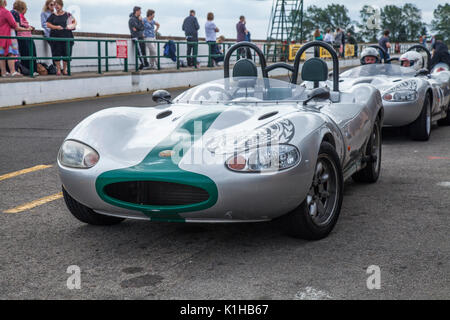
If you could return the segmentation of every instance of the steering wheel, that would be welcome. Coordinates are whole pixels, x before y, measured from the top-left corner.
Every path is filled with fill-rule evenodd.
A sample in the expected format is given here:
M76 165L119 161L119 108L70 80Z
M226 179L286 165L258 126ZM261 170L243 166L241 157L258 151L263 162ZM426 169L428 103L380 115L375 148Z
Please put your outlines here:
M224 94L229 100L233 100L233 96L222 87L219 85L209 85L195 93L192 97L192 100L196 101L200 101L200 98L203 97L207 100L211 99L211 98L210 92L218 92Z

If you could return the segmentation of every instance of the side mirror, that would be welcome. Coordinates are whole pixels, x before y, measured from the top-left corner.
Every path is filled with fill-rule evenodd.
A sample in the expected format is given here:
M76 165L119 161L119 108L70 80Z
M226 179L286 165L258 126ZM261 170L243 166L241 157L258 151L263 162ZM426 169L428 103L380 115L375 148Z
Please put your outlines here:
M152 95L152 100L157 103L165 102L169 104L173 103L172 102L171 99L171 95L168 91L164 90L156 90Z
M325 100L330 99L330 92L328 88L322 88L324 87L320 88L317 88L312 90L308 96L307 101L306 99L303 103L303 105L307 105L308 102L314 99L318 99Z
M429 73L428 69L422 68L424 69L421 69L418 71L417 72L415 75L415 76L428 75Z

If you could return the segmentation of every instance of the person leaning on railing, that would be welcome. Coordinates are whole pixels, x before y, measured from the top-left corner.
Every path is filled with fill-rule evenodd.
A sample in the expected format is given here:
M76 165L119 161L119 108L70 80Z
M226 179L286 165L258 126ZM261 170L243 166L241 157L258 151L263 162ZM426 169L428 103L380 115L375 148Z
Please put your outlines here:
M149 9L147 12L147 17L143 19L144 28L144 36L146 41L156 41L156 35L160 27L160 24L154 20L155 14L154 10ZM156 43L152 42L146 42L146 45L149 50L149 56L156 56L157 52ZM157 58L150 58L150 69L156 69ZM154 29L156 25L156 30Z
M72 31L76 28L77 23L71 14L63 10L64 5L63 0L55 0L55 4L56 12L49 17L47 21L47 26L50 30L51 28L50 35L51 38L74 38ZM52 57L67 57L70 59L73 43L73 41L71 41L68 49L66 41L55 41L57 40L51 41ZM57 71L57 75L61 75L61 67L60 60L55 60L54 62L56 66ZM68 63L68 60L63 60L63 68L62 72L64 75L68 75L67 67Z
M45 38L46 37L50 37L50 28L47 27L47 21L49 17L53 14L55 6L55 4L54 0L47 0L44 6L40 16L41 20L41 26L43 30Z
M7 5L7 0L0 0L0 36L8 37L15 36L15 30L18 26L11 13L5 8ZM19 55L18 47L16 39L0 39L0 57L15 57ZM6 60L0 60L0 65L1 77L10 76L21 76L21 74L15 71L15 59L4 61ZM8 64L9 72L7 72L7 66Z

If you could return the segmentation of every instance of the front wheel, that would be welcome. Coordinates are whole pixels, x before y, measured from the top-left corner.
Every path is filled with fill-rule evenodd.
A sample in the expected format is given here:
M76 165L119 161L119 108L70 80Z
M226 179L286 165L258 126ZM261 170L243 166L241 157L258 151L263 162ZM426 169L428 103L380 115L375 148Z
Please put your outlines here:
M341 208L343 197L343 176L339 158L333 146L326 142L322 142L315 168L312 184L305 200L295 209L282 218L284 229L292 236L308 240L317 240L325 238L333 229L337 221Z
M431 131L432 120L431 119L432 115L431 114L431 103L429 94L427 94L424 103L422 110L418 118L411 124L409 128L410 132L410 135L413 140L422 141L428 141L430 137Z
M72 215L80 221L88 224L100 226L113 225L117 224L121 222L126 219L102 215L97 213L90 208L87 207L80 203L70 196L63 186L62 190L64 199L67 206Z

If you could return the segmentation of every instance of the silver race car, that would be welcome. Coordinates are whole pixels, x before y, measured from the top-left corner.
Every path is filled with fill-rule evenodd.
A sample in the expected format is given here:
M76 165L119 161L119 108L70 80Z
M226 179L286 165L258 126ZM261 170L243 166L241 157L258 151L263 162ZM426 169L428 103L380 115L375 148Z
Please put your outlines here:
M409 126L410 136L415 140L427 141L430 136L432 123L436 121L441 125L450 125L450 72L442 66L436 68L430 73L424 62L432 60L428 49L420 45L414 45L400 59L396 58L390 60L400 60L401 65L395 64L383 64L377 63L363 65L344 72L340 75L340 86L343 91L351 90L353 86L361 84L371 84L381 91L385 113L384 126L391 127ZM422 56L418 51L426 51L427 57ZM373 46L381 51L381 47Z
M107 109L93 114L76 126L66 138L57 156L65 201L71 213L81 221L95 225L117 224L126 218L162 221L215 223L268 221L279 217L292 235L307 239L319 239L329 235L337 220L341 209L344 180L352 177L359 182L375 183L380 175L381 157L381 129L383 122L383 110L380 93L373 86L365 84L356 85L345 92L339 92L338 59L332 47L321 42L313 42L304 46L297 56L295 65L298 71L301 53L309 47L320 45L332 53L335 66L335 83L332 91L324 88L307 89L292 83L267 78L268 70L263 53L254 44L243 42L231 47L225 58L225 77L190 89L172 100L168 91L161 90L154 93L153 99L164 104L150 108L123 107ZM303 63L302 76L304 81L325 81L328 75L327 65L322 59L313 58ZM230 78L229 62L232 53L242 48L255 50L259 57L263 77L259 79L257 67L251 60L241 59L235 64Z

